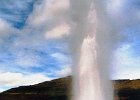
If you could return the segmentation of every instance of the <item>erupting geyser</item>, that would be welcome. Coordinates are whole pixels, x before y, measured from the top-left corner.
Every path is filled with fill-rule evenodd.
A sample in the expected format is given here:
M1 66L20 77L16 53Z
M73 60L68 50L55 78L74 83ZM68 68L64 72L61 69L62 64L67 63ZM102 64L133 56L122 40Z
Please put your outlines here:
M109 80L109 67L110 63L109 62L111 58L111 47L112 49L110 38L109 40L110 32L109 23L107 18L104 4L103 0L71 0L70 5L71 3L70 12L71 10L70 20L72 37L71 46L73 54L74 63L73 68L74 79L73 86L74 84L73 91L74 95L72 99L73 100L113 100L113 95L111 82Z

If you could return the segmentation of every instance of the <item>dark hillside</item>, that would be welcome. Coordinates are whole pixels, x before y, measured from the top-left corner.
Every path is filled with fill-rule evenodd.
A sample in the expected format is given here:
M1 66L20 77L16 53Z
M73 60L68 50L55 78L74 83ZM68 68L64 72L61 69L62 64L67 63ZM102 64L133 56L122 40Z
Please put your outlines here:
M138 79L136 80L118 80L114 81L114 85L115 89L114 87L115 90L116 96L118 99L116 100L140 100L140 80Z
M30 86L23 86L16 88L11 89L4 92L0 94L0 100L69 100L69 97L71 97L71 91L70 93L71 88L72 78L70 77L67 77L63 78L57 79L50 81L49 81L34 85ZM113 81L114 85L114 91L115 95L114 96L114 100L140 100L140 80L115 80L117 81Z
M50 81L45 82L38 84L30 86L23 86L16 88L11 89L0 94L0 100L68 100L68 97L70 97L71 82L71 78L69 77L65 77L67 78L62 78Z

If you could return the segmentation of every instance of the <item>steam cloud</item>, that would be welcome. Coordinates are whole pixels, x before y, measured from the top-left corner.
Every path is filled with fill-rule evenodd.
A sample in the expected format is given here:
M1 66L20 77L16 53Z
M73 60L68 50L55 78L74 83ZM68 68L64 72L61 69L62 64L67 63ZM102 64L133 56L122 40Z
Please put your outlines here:
M87 99L89 100L93 99L100 100L113 100L113 95L111 82L109 80L109 68L111 60L112 51L113 47L111 39L110 40L111 32L110 23L107 16L106 6L103 1L91 0L71 0L71 9L70 7L71 13L71 30L72 28L71 35L71 41L70 41L73 54L74 64L73 68L74 76L74 100L83 100Z

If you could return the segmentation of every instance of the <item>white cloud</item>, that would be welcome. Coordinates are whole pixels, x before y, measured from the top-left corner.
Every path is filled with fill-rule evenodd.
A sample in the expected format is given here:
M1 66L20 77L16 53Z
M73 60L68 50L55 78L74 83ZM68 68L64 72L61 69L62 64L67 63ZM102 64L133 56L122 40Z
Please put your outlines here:
M6 90L2 88L1 89L0 87L0 92L2 92Z
M110 13L117 15L119 13L121 12L123 6L124 7L124 4L126 0L110 0L108 1L109 3L108 3L107 7ZM116 13L116 14L115 13Z
M18 33L18 30L12 27L11 24L4 20L0 18L0 46L7 45L6 43L8 42L4 40L6 39L6 38L11 35L16 33L17 31ZM2 47L1 49L3 49Z
M140 57L138 57L140 56L136 57L132 54L131 53L131 45L127 44L125 45L124 45L120 48L118 48L115 54L115 58L113 64L112 78L115 79L138 79L140 78L140 74L139 71L140 71L139 67L140 63L139 61Z
M110 18L110 23L111 21L113 26L114 26L113 28L117 30L115 31L122 31L122 29L130 27L130 26L139 25L140 17L139 11L140 9L138 5L137 5L139 2L139 0L108 0L107 6L108 14ZM119 22L121 19L121 23Z
M64 67L64 68L56 72L56 76L57 75L60 77L65 77L71 75L71 67Z
M45 37L48 39L56 39L61 38L67 35L69 35L70 31L70 26L68 24L64 23L61 24L55 27L51 30L46 32Z
M54 20L60 18L58 17L62 15L61 14L65 12L69 7L69 0L50 0L52 1L48 0L44 0L40 2L42 3L41 4L39 3L36 4L33 12L29 18L27 22L28 22L29 25L34 26L39 26L43 24L47 24L48 19L49 21L53 19Z
M53 53L51 56L55 58L58 62L64 62L65 63L70 61L69 57L66 55L65 55L62 53L56 52L58 53Z
M10 32L9 31L8 29L10 28L10 25L5 21L1 19L0 20L0 29L1 33L3 30L4 32L2 33L8 33L4 31L6 31Z
M52 79L48 77L41 73L33 74L25 75L21 73L17 73L7 72L1 72L0 75L0 85L3 86L9 86L7 87L15 86L13 87L17 86L30 85L31 85L39 83L44 81L48 81Z
M15 31L15 30L8 22L0 18L0 36L5 36L11 34L13 34L11 33Z
M8 83L13 83L15 81L19 80L22 76L22 74L18 73L13 73L8 72L4 73L0 73L0 85L6 85Z
M17 55L17 56L14 62L15 62L15 64L19 66L24 68L33 67L39 67L40 65L39 60L40 62L40 57L32 53L28 53L24 52L26 53L22 52L18 54Z

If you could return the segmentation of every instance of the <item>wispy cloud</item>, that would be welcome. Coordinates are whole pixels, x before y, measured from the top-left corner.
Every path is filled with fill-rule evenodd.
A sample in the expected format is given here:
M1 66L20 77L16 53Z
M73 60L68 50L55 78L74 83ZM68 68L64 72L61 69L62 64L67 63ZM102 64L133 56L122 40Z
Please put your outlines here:
M24 68L29 67L40 67L41 65L39 61L42 59L40 59L41 57L34 54L30 54L26 55L28 54L23 54L23 52L18 54L17 55L15 61L14 59L15 64L16 64Z
M114 25L113 26L118 29L121 29L129 27L134 25L138 25L140 20L140 15L139 17L140 13L139 15L139 8L140 10L139 5L140 1L138 0L133 1L135 0L107 0L109 1L108 6L108 12L110 16L110 18L111 18ZM121 19L121 23L119 22Z
M67 44L60 40L54 40L65 34L68 34L69 29L68 25L62 22L59 22L55 14L59 15L59 13L65 13L65 9L69 6L69 2L58 2L47 0L40 1L34 2L37 0L24 0L26 1L17 0L16 2L12 2L12 0L10 0L7 2L3 0L0 4L4 5L0 7L0 62L0 82L1 86L0 89L4 90L13 87L13 86L26 85L34 84L40 82L45 81L56 78L56 77L60 77L64 75L59 75L55 72L64 73L63 69L65 65L70 63L69 60L70 58L68 54L69 52L67 46ZM5 79L1 78L3 77L8 77ZM54 18L56 20L56 24L54 20ZM56 34L60 34L59 36ZM62 17L58 18L61 19ZM64 1L66 0L61 0ZM13 3L12 5L10 4ZM59 12L58 14L56 13Z
M112 69L113 73L112 78L115 79L139 79L140 77L139 77L140 75L139 73L140 69L139 70L140 61L139 63L140 56L137 56L133 54L133 51L132 44L125 44L123 45L119 48L118 48L116 52L114 61L113 66L113 71Z
M36 84L40 82L47 81L51 80L52 79L48 77L41 73L31 74L27 75L21 74L23 73L19 73L5 72L1 72L0 75L0 85L6 87L16 86L27 85L31 85ZM6 78L3 78L4 77Z
M47 23L52 24L48 27L52 27L51 26L56 24L57 21L57 23L63 21L65 18L64 17L69 7L69 0L58 0L60 1L54 0L42 0L40 4L40 0L37 4L36 2L36 6L34 10L28 20L27 20L29 25L32 26L38 26L36 27L42 26L42 23L44 27L45 23ZM40 13L41 12L43 13Z
M46 32L45 37L48 39L56 39L63 38L65 35L65 38L68 34L69 36L70 30L70 26L65 23L61 23L61 24L55 27L51 30Z
M58 71L56 71L56 75L59 77L64 77L72 75L72 70L70 66L65 66L65 67Z
M11 23L14 27L19 28L23 27L28 16L32 11L33 6L34 2L38 1L36 0L23 0L25 1L17 0L13 0L15 1L11 0L5 1L6 0L1 0L0 7L0 17Z

